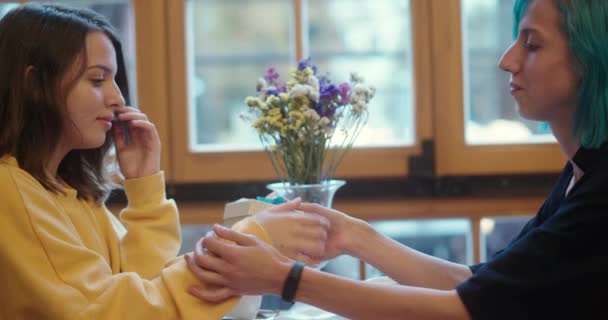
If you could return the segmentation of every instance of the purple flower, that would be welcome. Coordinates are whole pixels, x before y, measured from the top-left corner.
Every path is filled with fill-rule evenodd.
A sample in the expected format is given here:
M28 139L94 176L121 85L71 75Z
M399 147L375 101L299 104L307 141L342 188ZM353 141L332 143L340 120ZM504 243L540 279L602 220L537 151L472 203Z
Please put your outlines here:
M270 85L274 85L276 88L277 80L279 78L279 74L276 71L274 67L269 67L267 70L265 76L264 74L264 78Z
M340 89L339 89L329 80L328 76L323 76L319 78L319 83L320 99L323 100L329 100L334 99L339 93L340 95Z
M345 82L339 85L340 91L341 103L344 105L346 105L350 103L350 97L349 95L350 87L349 83Z
M309 67L313 70L314 75L315 74L317 73L317 67L314 65L310 63L311 58L309 56L308 58L301 60L298 63L298 70L301 71L305 70L308 66Z
M270 96L271 95L278 96L280 92L280 91L274 88L271 88L266 90L266 95Z

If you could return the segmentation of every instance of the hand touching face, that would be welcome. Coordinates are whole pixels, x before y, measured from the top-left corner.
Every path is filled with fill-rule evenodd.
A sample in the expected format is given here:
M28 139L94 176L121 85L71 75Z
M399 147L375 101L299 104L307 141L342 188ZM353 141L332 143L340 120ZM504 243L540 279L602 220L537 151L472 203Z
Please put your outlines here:
M114 128L114 136L116 144L118 160L122 174L128 179L142 177L154 174L160 171L160 140L154 124L148 120L147 116L138 109L125 106L125 101L115 81L117 71L116 54L114 47L110 39L102 32L92 32L87 35L86 42L86 62L84 71L69 90L66 99L67 119L62 137L62 147L66 149L66 153L74 149L91 149L100 147L105 143L108 132ZM123 127L118 125L117 120L123 121L129 129L131 139L131 143L126 144L124 140ZM80 70L82 61L77 60L74 64L73 71L66 76L66 81Z

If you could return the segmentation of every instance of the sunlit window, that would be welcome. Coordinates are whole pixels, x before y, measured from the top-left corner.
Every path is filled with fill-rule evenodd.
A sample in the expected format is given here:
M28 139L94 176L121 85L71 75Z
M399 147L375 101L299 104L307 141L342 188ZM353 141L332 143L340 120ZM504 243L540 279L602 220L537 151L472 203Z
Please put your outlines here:
M189 83L189 115L190 149L194 151L259 150L261 146L255 131L237 116L246 109L244 98L255 94L256 80L265 73L267 67L274 66L281 75L280 81L287 80L289 68L295 65L297 41L301 41L304 57L310 57L322 73L328 72L334 82L348 81L350 72L354 71L365 77L367 82L377 87L377 94L370 106L370 118L367 126L357 140L357 145L376 146L413 144L414 138L411 34L409 0L359 1L348 0L304 1L301 12L294 12L293 1L271 0L188 0L186 10L186 17ZM296 37L295 14L301 16L303 37Z
M348 80L349 72L355 71L364 77L367 82L377 87L376 95L370 106L370 118L355 144L361 146L400 145L411 145L414 141L414 118L413 105L414 93L412 83L412 47L410 5L409 0L367 0L363 1L343 0L308 0L307 22L308 48L311 56L321 70L326 70L336 79Z
M292 32L293 10L291 1L263 0L250 1L246 0L192 0L186 2L189 86L190 148L196 151L259 148L259 141L254 131L237 116L246 109L244 97L255 94L256 80L263 75L268 66L275 66L285 78L289 65L295 58L292 46L294 41Z

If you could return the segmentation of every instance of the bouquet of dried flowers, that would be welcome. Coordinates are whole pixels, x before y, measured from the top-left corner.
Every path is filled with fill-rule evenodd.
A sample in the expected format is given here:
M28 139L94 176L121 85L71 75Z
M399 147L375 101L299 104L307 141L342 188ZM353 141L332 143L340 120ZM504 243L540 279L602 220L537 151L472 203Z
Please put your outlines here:
M240 115L255 128L276 172L282 181L295 185L302 184L316 184L333 177L338 166L352 146L368 119L368 105L375 93L375 88L364 83L363 79L355 73L351 74L349 82L334 84L327 75L319 75L316 66L310 63L310 58L299 62L297 68L290 71L291 79L284 83L279 82L279 75L273 67L269 68L264 76L257 81L257 96L250 96L245 99L249 111Z

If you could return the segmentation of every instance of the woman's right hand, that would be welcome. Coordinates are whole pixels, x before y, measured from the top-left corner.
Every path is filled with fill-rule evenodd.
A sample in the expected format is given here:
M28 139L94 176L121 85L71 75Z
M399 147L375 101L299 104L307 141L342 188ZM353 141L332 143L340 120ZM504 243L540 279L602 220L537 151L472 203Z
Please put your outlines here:
M347 254L357 257L359 256L358 250L360 243L364 243L369 237L373 235L374 231L368 223L362 220L350 216L342 212L313 203L302 203L298 209L309 213L313 213L324 217L328 220L330 225L325 243L325 251L322 260L327 260L343 254Z
M326 246L325 242L327 238L327 230L330 228L328 219L322 215L305 212L298 210L301 200L297 199L270 208L258 213L251 217L256 222L265 230L271 240L274 247L287 257L303 262L309 265L316 265L325 254L324 251Z

